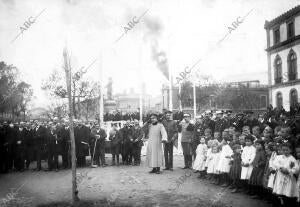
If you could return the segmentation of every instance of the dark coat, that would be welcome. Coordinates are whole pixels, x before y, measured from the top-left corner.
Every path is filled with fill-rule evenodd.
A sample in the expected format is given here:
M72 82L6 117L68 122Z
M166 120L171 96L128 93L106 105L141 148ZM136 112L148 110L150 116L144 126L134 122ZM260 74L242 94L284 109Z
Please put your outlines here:
M144 133L141 127L135 128L136 127L132 127L131 130L132 130L131 133L131 137L133 141L132 141L134 145L143 146L143 142L142 139L144 135Z

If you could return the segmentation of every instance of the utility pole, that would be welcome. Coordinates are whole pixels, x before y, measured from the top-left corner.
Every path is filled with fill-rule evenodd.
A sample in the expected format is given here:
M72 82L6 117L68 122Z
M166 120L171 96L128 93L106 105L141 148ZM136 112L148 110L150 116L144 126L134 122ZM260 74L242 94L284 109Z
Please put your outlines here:
M104 119L104 109L103 104L104 106L103 95L103 52L101 48L100 55L100 66L99 70L100 80L100 95L99 100L100 98L99 103L99 115L100 117L99 116L100 125L102 128L104 121L103 123Z
M73 122L74 116L72 100L71 91L71 80L72 76L71 74L70 59L68 55L67 48L65 47L63 52L64 62L64 66L66 78L67 89L69 106L69 127L70 131L71 149L71 153L72 173L72 201L73 207L77 200L78 201L79 201L76 180L76 163L75 144L74 129Z
M193 100L194 98L193 102L195 103L193 103L194 113L194 119L196 116L196 84L194 79L193 84Z

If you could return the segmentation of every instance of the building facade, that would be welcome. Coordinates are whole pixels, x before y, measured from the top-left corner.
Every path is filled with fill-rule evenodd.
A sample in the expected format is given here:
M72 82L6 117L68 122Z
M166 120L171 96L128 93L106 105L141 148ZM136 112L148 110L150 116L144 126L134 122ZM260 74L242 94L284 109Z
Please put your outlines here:
M279 107L283 106L285 110L289 111L291 106L299 102L299 98L298 94L300 90L299 67L300 67L298 58L300 57L300 5L269 21L266 21L264 27L266 31L267 39L267 48L266 48L268 63L268 73L269 95L269 102L275 107Z

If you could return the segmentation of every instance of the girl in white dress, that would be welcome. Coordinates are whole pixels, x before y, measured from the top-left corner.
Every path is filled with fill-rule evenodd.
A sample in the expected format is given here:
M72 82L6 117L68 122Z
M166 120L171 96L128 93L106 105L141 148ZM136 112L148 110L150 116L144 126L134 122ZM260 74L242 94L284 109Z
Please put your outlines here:
M207 145L205 143L205 137L201 138L200 143L197 147L196 152L196 158L193 165L193 169L200 172L199 178L203 178L203 177L205 174L205 164L207 153L207 149L208 151Z
M298 198L297 197L298 206L300 206L299 203L300 205L300 169L299 170L297 182ZM295 149L295 153L297 161L299 168L300 168L300 145L298 144Z
M276 157L273 164L277 172L276 171L276 176L274 181L273 192L281 198L285 206L296 206L296 198L298 197L298 193L296 175L298 175L299 171L299 166L295 158L291 155L292 149L290 143L284 143L282 146L282 152L283 154Z
M248 189L249 192L248 180L249 180L253 169L253 165L252 164L254 160L256 152L256 148L253 145L253 139L252 135L247 135L245 138L245 142L246 146L243 149L243 151L241 157L242 161L241 163L242 167L241 174L241 179L243 183L243 187Z
M229 177L231 156L233 155L233 152L231 148L228 143L229 141L229 137L225 137L224 140L222 148L220 154L220 158L219 163L217 169L220 172L222 181L223 182L223 186L226 187L228 184L229 186Z
M207 174L212 178L212 182L215 183L220 182L218 181L219 177L218 178L219 172L217 170L218 162L219 164L220 152L218 150L218 145L216 144L217 145L213 145L211 149L211 153L207 155L207 163L208 165L207 170Z

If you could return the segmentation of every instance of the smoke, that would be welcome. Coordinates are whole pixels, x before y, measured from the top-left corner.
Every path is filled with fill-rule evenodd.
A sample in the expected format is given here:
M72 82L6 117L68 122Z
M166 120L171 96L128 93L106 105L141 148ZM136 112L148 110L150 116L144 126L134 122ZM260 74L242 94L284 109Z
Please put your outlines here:
M145 24L146 28L144 36L144 41L149 42L150 42L152 60L156 63L156 67L160 70L167 79L169 79L169 74L168 61L166 53L164 50L160 49L159 44L159 39L161 38L161 34L163 30L163 27L159 20L155 18L151 18L147 17L149 18L145 18Z

